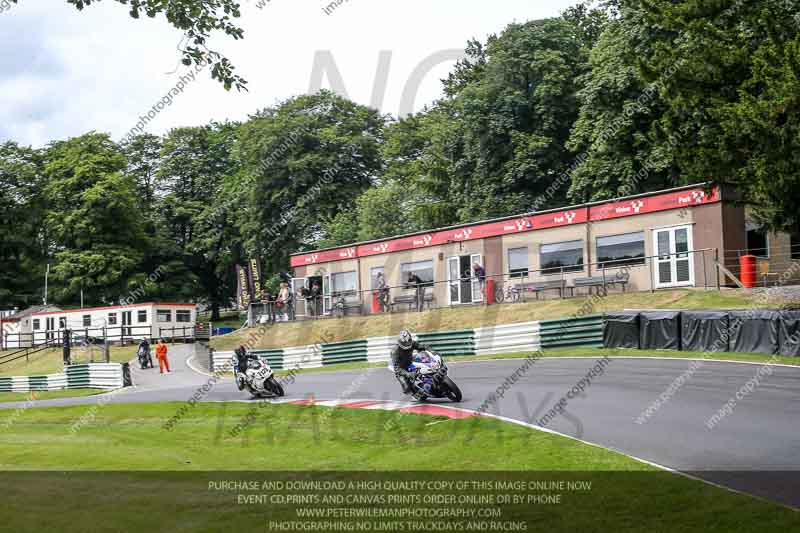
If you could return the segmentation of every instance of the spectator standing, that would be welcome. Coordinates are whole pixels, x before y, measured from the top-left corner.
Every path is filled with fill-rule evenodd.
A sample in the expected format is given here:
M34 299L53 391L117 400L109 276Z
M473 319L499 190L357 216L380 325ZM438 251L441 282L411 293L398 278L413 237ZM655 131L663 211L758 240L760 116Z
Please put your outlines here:
M477 262L473 264L473 276L478 279L481 293L484 303L487 301L485 291L485 284L486 274L485 269Z
M289 320L289 308L291 295L288 284L285 281L280 283L280 288L277 297L277 302L276 304L278 317L276 319L284 322Z
M318 281L314 281L312 286L311 293L313 302L314 316L320 317L321 313L322 289Z
M376 279L376 288L378 292L378 299L380 307L380 311L383 313L387 312L388 308L389 289L387 285L385 277L383 272L378 272Z
M416 296L417 312L422 312L424 304L425 288L423 284L424 282L413 272L409 274L409 275L406 287L409 288L415 288L416 292Z
M168 354L168 348L162 337L159 341L156 347L156 355L159 361L160 373L163 374L165 373L165 368L167 373L171 373L167 356Z

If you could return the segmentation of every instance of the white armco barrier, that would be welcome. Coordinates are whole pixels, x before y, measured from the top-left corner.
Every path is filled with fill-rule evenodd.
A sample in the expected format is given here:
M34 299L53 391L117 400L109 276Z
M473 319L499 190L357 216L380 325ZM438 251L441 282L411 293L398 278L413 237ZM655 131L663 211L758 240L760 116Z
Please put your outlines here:
M123 387L123 376L122 365L115 363L92 363L66 367L64 373L44 375L0 377L0 392L15 392L26 393L32 391L52 391L68 389L87 388L111 390Z
M283 350L283 368L286 370L297 368L318 368L323 366L323 355L321 345L309 345L303 347L287 348Z
M474 338L476 355L487 355L491 354L536 351L541 348L539 321L533 321L524 323L478 328L474 330Z
M232 371L233 367L234 352L230 351L229 352L213 351L213 372L220 372L224 370Z
M391 357L391 352L396 344L397 340L396 336L389 336L385 337L375 337L367 339L367 355L369 363L377 363L388 362Z

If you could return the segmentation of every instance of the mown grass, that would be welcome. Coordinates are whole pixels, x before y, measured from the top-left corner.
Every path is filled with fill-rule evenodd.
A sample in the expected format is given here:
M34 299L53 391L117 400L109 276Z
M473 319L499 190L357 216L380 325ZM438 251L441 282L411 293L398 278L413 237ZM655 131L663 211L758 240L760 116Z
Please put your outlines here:
M64 389L66 390L48 391L34 391L23 393L0 393L0 402L11 402L32 401L76 397L81 397L90 396L103 393L108 391L97 389Z
M634 293L613 293L604 298L581 297L566 299L552 299L522 303L484 306L445 308L416 313L401 313L348 317L337 319L278 324L261 328L251 328L211 340L212 347L219 350L230 350L252 338L256 348L282 348L398 334L401 329L409 329L415 332L427 332L465 329L538 320L556 319L574 315L591 303L590 313L629 309L738 309L776 306L777 302L753 299L751 291L741 290L708 291L695 289Z
M572 479L592 481L589 493L566 493L562 504L549 506L519 505L506 508L504 519L525 520L533 531L546 525L546 531L646 531L739 532L792 530L797 527L798 512L654 468L623 455L566 438L478 417L456 420L383 412L262 404L197 404L169 432L161 427L183 404L112 405L26 410L0 434L0 464L5 503L0 518L7 531L150 531L213 532L249 529L272 531L267 525L270 520L297 520L296 505L264 504L238 505L236 495L249 492L212 489L209 480L240 480L311 479L350 480L376 473L412 480L441 480L463 472L467 479L494 479L510 479L518 476L541 480ZM230 431L251 413L255 413L251 426L236 437ZM69 430L90 411L93 415L76 431ZM19 472L42 469L53 474Z

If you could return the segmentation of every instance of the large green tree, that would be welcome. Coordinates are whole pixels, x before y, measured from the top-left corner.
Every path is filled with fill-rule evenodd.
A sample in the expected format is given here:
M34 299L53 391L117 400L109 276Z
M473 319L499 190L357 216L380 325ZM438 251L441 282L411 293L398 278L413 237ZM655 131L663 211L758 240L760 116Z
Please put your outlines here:
M134 181L123 173L127 161L118 146L106 134L92 133L53 143L46 150L44 172L48 180L45 190L47 205L46 228L53 260L51 291L57 302L76 303L82 290L87 304L115 302L125 297L144 276L140 268L147 243L143 224L136 208L136 187Z
M46 204L43 197L42 155L39 150L21 146L11 141L0 144L0 308L38 304L41 297L42 277L47 249L45 238L47 234L44 223Z
M657 125L664 136L679 134L681 141L673 152L684 182L713 180L734 185L748 202L756 206L756 213L766 224L775 228L796 228L800 222L800 53L800 4L783 0L762 0L747 2L736 0L624 0L621 14L632 20L645 38L635 51L641 71L648 82L659 84L666 108Z
M324 222L333 219L340 211L352 209L358 196L368 188L381 168L380 146L382 141L384 118L377 112L326 91L319 94L294 98L276 107L263 110L240 127L235 154L242 167L231 188L248 252L263 257L268 269L274 272L287 268L289 252L317 246Z
M227 304L234 291L233 265L241 257L239 241L233 211L225 208L227 202L223 196L224 185L229 176L237 172L237 165L231 156L232 146L235 137L236 123L214 124L202 127L178 128L170 131L163 142L161 163L158 171L159 185L164 197L159 201L159 241L163 246L163 260L171 276L182 281L173 281L173 289L184 295L193 294L195 298L208 303L212 309L212 320L218 320L220 307Z
M660 119L665 110L658 82L647 83L638 70L635 49L640 36L630 19L619 19L608 24L591 53L590 62L591 70L581 78L578 95L580 111L567 146L574 152L572 170L559 178L559 187L568 187L571 202L588 202L666 188L678 181L678 170L673 160L672 149L678 139L663 139L654 129L654 123Z

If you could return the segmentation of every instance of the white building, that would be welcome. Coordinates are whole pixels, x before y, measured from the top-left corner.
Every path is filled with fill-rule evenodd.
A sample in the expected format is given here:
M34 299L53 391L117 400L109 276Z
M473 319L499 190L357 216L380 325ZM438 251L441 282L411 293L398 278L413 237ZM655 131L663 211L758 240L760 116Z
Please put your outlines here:
M193 304L148 302L147 303L67 310L54 309L30 310L3 319L3 347L7 349L43 344L48 341L59 341L65 328L71 330L76 341L86 338L107 339L111 342L138 340L146 338L155 339L162 337L193 337L197 318L197 306Z

